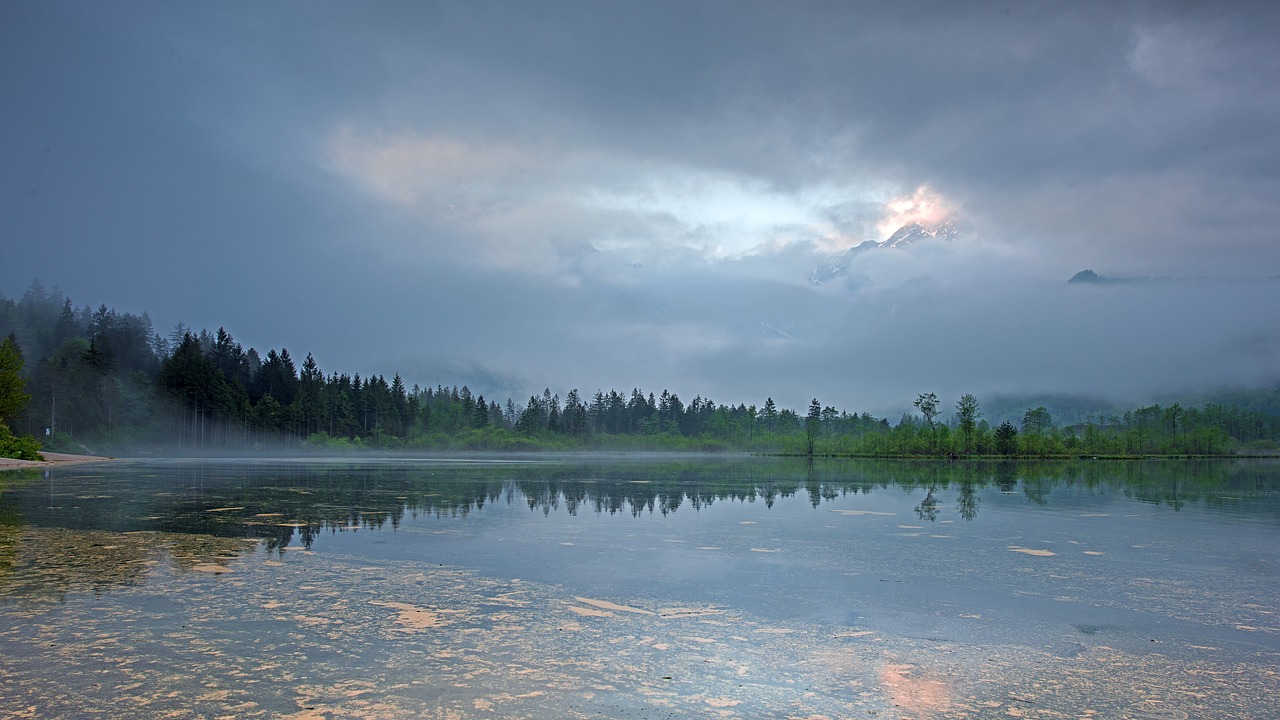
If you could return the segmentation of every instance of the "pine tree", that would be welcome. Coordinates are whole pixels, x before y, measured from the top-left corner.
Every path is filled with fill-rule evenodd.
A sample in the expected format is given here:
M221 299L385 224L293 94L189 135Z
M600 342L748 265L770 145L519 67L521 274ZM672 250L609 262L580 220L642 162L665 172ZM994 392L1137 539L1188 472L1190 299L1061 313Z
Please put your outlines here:
M14 335L10 333L0 344L0 423L19 414L25 409L31 398L26 391L26 382L22 374L24 363L23 355Z
M995 435L995 444L997 453L1005 455L1013 455L1017 453L1018 447L1018 430L1010 421L1006 420L997 428Z
M770 432L775 432L778 418L778 411L774 402L770 396L762 408L761 417L765 425L765 429Z
M822 406L815 397L811 402L805 422L807 455L813 456L815 452L816 439L822 420Z

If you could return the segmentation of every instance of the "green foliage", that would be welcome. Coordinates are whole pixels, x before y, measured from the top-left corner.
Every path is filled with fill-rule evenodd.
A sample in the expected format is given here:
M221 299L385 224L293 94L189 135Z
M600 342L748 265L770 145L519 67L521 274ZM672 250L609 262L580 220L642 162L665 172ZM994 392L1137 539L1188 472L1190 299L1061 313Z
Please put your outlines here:
M935 393L921 393L912 404L922 413L926 426L932 426L934 417L938 414L939 401Z
M995 452L1000 455L1011 456L1017 454L1018 450L1018 431L1010 421L1006 420L997 428L995 435Z
M1021 431L1024 436L1031 435L1043 435L1053 430L1054 426L1051 414L1044 406L1039 406L1033 409L1029 408L1024 414L1021 423Z
M71 436L64 432L53 432L52 434L44 437L41 443L41 449L50 452L73 453L79 453L84 451L83 447Z
M333 437L323 433L313 433L305 439L304 446L311 449L338 452L347 452L365 449L365 444L361 438Z
M805 450L807 455L812 456L814 453L818 432L822 422L822 407L815 397L811 403L805 422L806 444Z
M24 358L15 336L11 333L0 342L0 422L16 417L25 409L31 398L30 394L26 392L26 381L23 376Z
M697 394L687 403L674 392L597 390L587 398L575 388L562 396L548 388L521 404L509 399L500 405L464 387L407 388L401 376L325 374L311 354L297 367L287 349L270 350L262 358L254 348L245 349L224 329L197 332L180 325L167 340L153 332L147 317L118 313L104 305L77 310L69 300L35 283L20 303L0 298L0 332L17 334L0 347L0 396L6 391L5 378L23 380L31 394L21 411L1 411L14 413L11 425L31 432L51 428L50 444L75 451L130 443L227 449L306 448L327 451L373 449L571 451L585 450L736 451L806 455L928 456L939 457L1189 454L1231 454L1239 449L1267 453L1280 442L1280 388L1247 404L1219 401L1103 411L1104 403L1067 396L1030 399L1010 412L1008 399L982 404L971 393L960 396L951 419L943 417L942 404L936 393L919 393L913 404L920 415L904 415L898 423L811 402L803 416L766 398L762 405L724 405ZM30 378L23 379L19 339L32 357Z
M24 460L37 461L44 460L39 453L41 448L40 443L31 437L20 437L14 436L7 425L0 421L0 457L12 458Z
M975 435L977 428L977 420L981 414L977 398L971 394L964 394L957 402L956 406L959 428L962 438L961 452L968 454L974 453L975 448Z

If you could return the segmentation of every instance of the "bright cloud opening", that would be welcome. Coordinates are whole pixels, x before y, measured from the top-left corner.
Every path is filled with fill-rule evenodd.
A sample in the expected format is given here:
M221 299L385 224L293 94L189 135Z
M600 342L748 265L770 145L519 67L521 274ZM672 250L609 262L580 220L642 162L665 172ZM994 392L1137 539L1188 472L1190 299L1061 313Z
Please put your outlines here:
M935 226L945 220L956 212L955 206L935 190L927 186L921 185L912 194L895 197L886 202L884 216L877 224L877 229L881 235L880 239L886 238L904 225L918 223L927 226Z
M842 252L866 239L882 240L912 221L935 226L955 210L953 204L926 185L909 194L887 197L882 185L824 182L785 190L762 179L711 168L685 166L579 148L526 147L445 136L360 132L346 125L335 131L327 149L327 166L362 189L417 215L434 227L448 227L468 238L467 248L482 262L518 267L564 269L557 255L567 248L590 248L627 257L628 262L659 263L691 255L713 261L772 254L804 244L823 252Z

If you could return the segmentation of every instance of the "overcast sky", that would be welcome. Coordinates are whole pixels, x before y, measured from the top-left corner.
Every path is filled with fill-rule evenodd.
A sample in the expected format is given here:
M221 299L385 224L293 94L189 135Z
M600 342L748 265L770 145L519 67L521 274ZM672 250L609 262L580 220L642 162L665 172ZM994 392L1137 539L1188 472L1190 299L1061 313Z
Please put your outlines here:
M1082 392L1118 397L1280 379L1280 12L1264 3L644 2L75 2L12 0L0 7L0 293L18 297L36 276L77 303L150 313L163 334L176 323L229 331L247 346L313 353L324 371L402 374L408 384L464 383L498 400L538 391L669 388L684 397L804 408L810 398L851 410L906 408L918 392L936 391L949 407L959 393ZM863 240L883 240L906 221L935 221L950 212L965 219L962 237L859 255L843 278L815 286L811 270ZM1104 276L1195 279L1082 288L1064 281L1086 267Z

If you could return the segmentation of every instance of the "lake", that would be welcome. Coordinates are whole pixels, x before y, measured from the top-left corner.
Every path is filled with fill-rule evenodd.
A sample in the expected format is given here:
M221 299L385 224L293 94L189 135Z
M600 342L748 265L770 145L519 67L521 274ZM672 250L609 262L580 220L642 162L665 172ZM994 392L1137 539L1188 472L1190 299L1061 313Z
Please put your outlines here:
M747 457L581 457L522 458L143 459L0 473L0 717L581 718L1274 718L1280 715L1280 460L1075 462L1041 464L793 460Z

